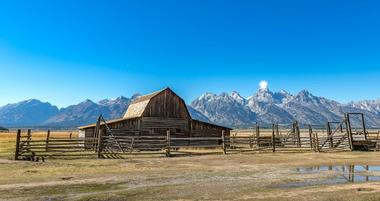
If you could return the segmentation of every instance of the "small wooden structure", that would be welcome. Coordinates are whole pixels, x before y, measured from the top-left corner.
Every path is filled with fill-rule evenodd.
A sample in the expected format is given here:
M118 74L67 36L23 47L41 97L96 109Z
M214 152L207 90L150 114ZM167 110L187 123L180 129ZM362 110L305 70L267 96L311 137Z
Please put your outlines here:
M99 123L99 125L93 124L85 126L79 127L82 137L91 139L96 138L103 133L107 133L107 129L112 131L112 135L137 137L142 136L149 136L166 137L169 131L172 138L221 137L223 131L225 136L229 136L231 129L226 127L213 124L193 119L191 116L183 99L176 94L169 88L165 88L165 89L149 94L141 96L132 102L122 118ZM192 143L194 141L188 140L172 142L172 146L188 144ZM203 143L206 145L219 144L223 143L219 140L215 140L213 141L203 141L197 143ZM99 131L97 128L99 126Z

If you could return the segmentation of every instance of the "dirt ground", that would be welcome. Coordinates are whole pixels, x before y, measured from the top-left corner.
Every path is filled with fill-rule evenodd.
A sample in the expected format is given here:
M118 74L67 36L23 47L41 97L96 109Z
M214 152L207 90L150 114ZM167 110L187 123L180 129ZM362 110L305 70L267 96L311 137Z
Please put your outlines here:
M305 167L321 165L380 165L380 153L372 152L310 153L263 153L193 156L168 158L160 157L143 158L139 157L128 157L124 159L91 159L59 160L55 159L42 162L15 161L11 159L13 154L13 137L3 135L0 139L0 200L380 200L380 182L336 184L289 188L280 188L276 185L290 182L303 181L314 177L323 178L330 175L312 174L301 174L294 170L298 167Z

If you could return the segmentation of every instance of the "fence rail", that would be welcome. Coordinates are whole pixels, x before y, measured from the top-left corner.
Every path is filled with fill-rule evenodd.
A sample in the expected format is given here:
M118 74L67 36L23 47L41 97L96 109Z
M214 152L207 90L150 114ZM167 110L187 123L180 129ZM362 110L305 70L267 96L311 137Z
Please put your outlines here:
M48 130L45 139L34 139L30 129L23 133L19 130L17 131L15 159L34 160L43 160L47 157L84 157L113 158L121 158L125 155L133 154L146 155L159 154L169 157L185 153L195 154L201 152L195 149L207 150L224 154L240 152L298 152L313 151L317 152L340 151L346 151L355 149L362 150L380 150L380 131L367 131L364 125L362 130L352 130L348 114L342 122L327 122L325 129L311 125L306 129L301 129L297 121L292 124L273 124L271 128L266 128L265 131L257 125L254 129L250 130L247 135L239 135L233 133L228 135L223 131L217 136L210 136L208 133L202 134L207 137L201 137L202 133L186 133L174 132L168 128L165 134L151 131L142 130L112 129L107 126L104 119L99 117L94 133L94 137L78 138L71 135L64 137L59 137L53 136ZM100 129L100 121L104 121L106 129Z

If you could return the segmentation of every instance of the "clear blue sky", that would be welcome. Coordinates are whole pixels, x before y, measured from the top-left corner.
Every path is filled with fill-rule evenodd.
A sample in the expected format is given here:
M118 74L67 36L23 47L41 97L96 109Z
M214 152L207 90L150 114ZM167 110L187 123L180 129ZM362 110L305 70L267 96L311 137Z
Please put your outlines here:
M257 91L259 80L267 80L271 90L285 89L293 93L306 89L319 96L323 96L343 102L355 100L380 98L380 2L364 0L352 1L347 0L337 1L273 1L269 0L225 1L186 0L182 1L123 1L81 1L77 0L53 1L27 0L23 1L0 1L0 105L31 98L35 98L50 102L61 107L76 103L88 98L96 101L103 98L113 98L121 95L130 96L136 92L147 93L168 86L172 88L188 102L207 91L216 93L238 91L244 96L248 96Z

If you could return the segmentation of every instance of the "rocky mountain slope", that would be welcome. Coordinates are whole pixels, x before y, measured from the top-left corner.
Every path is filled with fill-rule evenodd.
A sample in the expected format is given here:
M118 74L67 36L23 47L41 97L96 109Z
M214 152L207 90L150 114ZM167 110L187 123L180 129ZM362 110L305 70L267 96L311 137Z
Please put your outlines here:
M282 90L278 92L272 92L266 87L260 89L250 97L244 98L237 92L216 94L210 93L206 93L196 99L188 106L189 111L193 118L232 127L249 127L257 122L262 124L283 123L290 123L297 119L302 124L307 124L322 125L329 121L340 121L345 112L365 112L367 125L371 127L380 127L380 100L369 100L342 104L335 101L320 97L315 96L308 91L304 90L294 95ZM140 95L137 94L129 98L121 96L115 99L105 99L96 103L90 100L86 100L78 104L59 109L56 106L33 99L0 107L0 125L9 127L28 126L69 127L75 127L91 123L93 123L101 113L107 119L121 118L132 100Z
M8 104L4 106L0 107L0 125L5 126L17 126L21 124L25 126L30 126L39 125L46 121L51 117L57 114L60 110L55 106L54 106L49 103L45 103L34 99L29 99L31 100L22 101L18 103L12 104Z
M368 101L352 102L348 104L342 104L335 101L320 97L315 96L308 91L304 90L295 95L293 95L283 90L276 92L272 92L267 88L261 88L253 95L247 98L244 98L236 92L232 92L231 94L223 93L219 95L208 93L204 94L192 102L191 106L203 114L213 122L215 122L234 127L249 127L256 122L264 124L279 123L290 123L296 120L303 124L323 125L328 121L341 121L345 112L360 112L365 113L367 126L376 127L380 127L380 100L374 101Z

